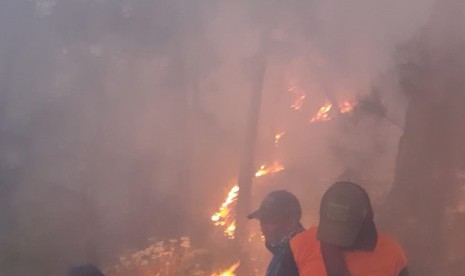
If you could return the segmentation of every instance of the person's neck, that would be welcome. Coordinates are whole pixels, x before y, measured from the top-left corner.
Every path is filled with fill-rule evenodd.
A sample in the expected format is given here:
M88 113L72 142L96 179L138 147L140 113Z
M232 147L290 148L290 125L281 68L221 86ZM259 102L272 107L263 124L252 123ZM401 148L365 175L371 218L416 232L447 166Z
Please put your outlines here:
M298 233L303 231L304 230L305 230L300 222L296 222L296 223L291 224L288 228L286 232L278 241L273 243L267 242L268 246L272 247L276 247L281 245L287 242L294 236Z

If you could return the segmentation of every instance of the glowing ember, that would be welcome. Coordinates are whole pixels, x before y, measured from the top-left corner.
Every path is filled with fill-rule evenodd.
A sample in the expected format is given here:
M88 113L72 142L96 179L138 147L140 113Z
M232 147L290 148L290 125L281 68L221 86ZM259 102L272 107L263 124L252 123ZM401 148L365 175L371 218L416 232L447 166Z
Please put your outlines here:
M272 166L261 165L259 170L255 173L255 177L259 177L264 176L268 174L276 173L285 169L283 165L278 162L274 162Z
M304 92L301 88L300 90L296 85L290 84L288 88L288 91L293 94L295 98L294 102L291 106L291 108L297 111L299 111L301 110L304 103L304 101L306 97L305 90Z
M212 215L211 219L216 226L224 227L224 234L229 238L234 238L236 228L234 216L233 212L234 204L237 200L239 190L239 186L235 185L229 192L227 197L220 207L219 211Z
M354 107L355 107L356 103L351 101L344 101L343 103L339 104L339 109L341 114L349 113L349 112L353 111Z
M285 132L280 132L276 134L275 137L275 146L278 147L279 145L279 143L282 137L284 136Z
M215 273L210 276L234 276L236 275L235 272L240 265L240 262L234 263L231 267L224 271L219 273Z
M317 114L313 117L310 119L310 123L312 123L322 121L327 121L331 119L329 112L330 112L332 108L332 104L327 101L319 110Z

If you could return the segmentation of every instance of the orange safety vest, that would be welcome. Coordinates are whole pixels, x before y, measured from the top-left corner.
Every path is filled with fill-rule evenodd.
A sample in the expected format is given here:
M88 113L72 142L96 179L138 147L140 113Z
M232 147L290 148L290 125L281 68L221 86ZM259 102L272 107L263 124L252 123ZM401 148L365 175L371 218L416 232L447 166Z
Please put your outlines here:
M362 251L345 252L345 259L347 267L352 276L397 276L407 265L406 257L401 247L394 241L385 235L379 233L377 244L375 250L370 252ZM297 235L289 242L298 268L300 276L327 276L326 270L320 248L320 244L317 238L317 227L307 230Z

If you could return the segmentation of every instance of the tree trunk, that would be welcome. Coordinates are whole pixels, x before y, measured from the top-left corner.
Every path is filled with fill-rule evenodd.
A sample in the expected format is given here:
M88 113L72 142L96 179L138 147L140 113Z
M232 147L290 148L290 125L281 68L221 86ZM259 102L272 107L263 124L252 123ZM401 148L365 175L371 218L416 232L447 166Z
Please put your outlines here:
M437 3L437 13L433 15L432 23L427 34L408 51L408 62L400 66L404 91L411 96L410 103L407 114L404 134L400 141L394 185L386 205L385 221L387 228L397 234L406 250L410 260L410 265L413 275L449 275L447 271L449 256L448 244L454 243L449 234L448 223L451 213L457 204L459 192L459 173L464 169L465 144L465 131L463 124L465 117L465 83L464 79L465 65L465 55L462 50L465 43L456 39L456 33L449 32L452 37L444 37L444 29L449 29L446 22L455 22L450 9L454 1L442 1Z

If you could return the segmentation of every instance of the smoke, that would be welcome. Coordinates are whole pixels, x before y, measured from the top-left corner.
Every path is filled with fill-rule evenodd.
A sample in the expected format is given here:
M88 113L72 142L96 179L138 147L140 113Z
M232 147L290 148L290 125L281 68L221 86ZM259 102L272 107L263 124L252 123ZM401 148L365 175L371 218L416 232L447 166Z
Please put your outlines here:
M304 24L294 18L277 28L273 36L278 48L269 70L269 76L262 119L263 137L270 136L279 129L287 131L279 152L289 167L276 186L289 188L299 193L306 209L309 223L315 223L320 198L325 189L336 180L353 180L367 188L377 204L381 203L389 190L393 181L398 142L403 132L403 122L408 100L402 92L399 83L395 58L398 47L420 31L429 18L432 2L421 1L408 3L394 2L384 3L369 1L354 1L343 3L332 1L316 1L311 4ZM308 125L308 121L327 100L335 105L344 101L355 101L360 103L352 114L333 121ZM284 111L290 104L286 103L286 83L295 82L307 95L299 114ZM274 154L268 149L262 149L267 160ZM366 99L374 95L377 99L375 104Z
M352 0L348 1L238 1L90 0L82 1L60 0L10 0L0 3L0 111L1 231L1 270L7 275L56 275L71 263L90 261L104 264L111 263L122 251L140 248L150 236L158 239L189 235L197 238L200 244L208 239L211 229L209 220L238 174L251 91L253 79L254 58L261 49L263 34L269 35L267 42L268 56L256 157L257 164L279 160L287 167L285 171L256 184L256 201L272 189L285 188L301 194L307 223L314 223L320 196L326 187L341 177L361 182L380 199L386 194L393 179L398 140L401 134L407 100L399 91L394 59L397 47L420 31L429 19L433 0L395 1ZM379 114L360 104L352 114L326 122L309 124L309 120L327 100L334 103L367 99L375 94L384 111ZM293 99L288 87L292 82L306 94L301 111L291 110ZM273 143L274 135L282 131L286 132L278 149Z

